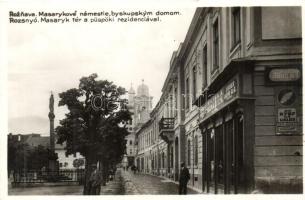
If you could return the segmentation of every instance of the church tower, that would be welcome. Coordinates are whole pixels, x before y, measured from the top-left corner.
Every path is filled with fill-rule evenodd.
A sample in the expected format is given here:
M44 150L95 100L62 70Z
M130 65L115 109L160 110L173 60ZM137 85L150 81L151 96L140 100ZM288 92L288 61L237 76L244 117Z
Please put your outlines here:
M135 91L132 85L128 91L128 105L127 105L130 112L132 113L131 120L128 122L127 127L129 134L125 139L127 143L126 144L126 151L123 159L122 162L123 167L126 167L131 166L134 164L134 160L136 152L135 143L135 134L138 128L140 128L142 124L143 124L149 120L149 114L152 108L152 98L149 94L149 90L148 86L144 84L144 80L142 80L142 84L138 86L137 90L137 94Z

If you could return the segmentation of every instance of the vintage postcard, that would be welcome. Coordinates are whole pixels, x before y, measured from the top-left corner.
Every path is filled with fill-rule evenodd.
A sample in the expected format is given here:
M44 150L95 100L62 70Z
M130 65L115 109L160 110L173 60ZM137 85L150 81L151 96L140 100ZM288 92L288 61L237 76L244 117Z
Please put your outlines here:
M281 6L236 4L226 6L200 3L145 6L104 4L100 3L76 5L3 3L1 18L4 38L1 48L4 56L1 78L4 84L1 96L4 108L2 136L4 165L1 178L5 180L2 193L7 197L57 195L77 196L88 195L137 195L180 195L190 195L196 199L220 195L246 194L253 199L268 194L295 194L294 198L301 198L303 193L303 141L302 8L301 4Z

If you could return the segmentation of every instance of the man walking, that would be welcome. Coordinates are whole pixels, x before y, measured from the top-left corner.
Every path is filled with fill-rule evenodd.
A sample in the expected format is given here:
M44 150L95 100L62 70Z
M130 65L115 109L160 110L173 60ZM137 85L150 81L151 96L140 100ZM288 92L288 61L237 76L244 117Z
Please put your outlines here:
M181 168L179 182L179 192L180 196L182 194L187 194L187 184L190 178L190 174L188 169L185 167L185 163L181 163Z

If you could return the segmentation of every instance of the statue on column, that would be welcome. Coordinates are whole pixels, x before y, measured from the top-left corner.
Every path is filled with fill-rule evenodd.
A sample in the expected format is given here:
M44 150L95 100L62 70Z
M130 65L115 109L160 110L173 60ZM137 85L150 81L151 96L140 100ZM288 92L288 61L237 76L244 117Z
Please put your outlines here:
M52 92L51 91L51 95L49 99L49 111L50 109L49 114L49 119L52 120L55 118L54 111L54 97Z
M52 112L53 114L54 110L54 99L52 91L51 94L49 101L49 108L50 112Z

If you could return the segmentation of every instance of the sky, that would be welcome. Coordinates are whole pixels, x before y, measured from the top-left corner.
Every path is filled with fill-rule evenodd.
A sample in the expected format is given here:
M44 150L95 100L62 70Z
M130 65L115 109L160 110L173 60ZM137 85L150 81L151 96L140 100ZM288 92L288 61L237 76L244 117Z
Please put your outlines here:
M128 90L132 82L135 91L142 81L148 85L150 94L153 98L153 106L159 100L162 87L169 69L169 65L172 54L179 46L185 37L196 8L183 8L170 9L158 8L153 9L145 8L149 11L164 10L180 11L180 16L163 16L160 23L121 23L63 24L8 24L8 31L8 100L8 131L17 134L39 133L43 135L49 135L48 109L50 93L53 90L55 101L55 127L67 111L66 107L58 107L59 93L78 86L79 80L82 76L87 76L93 73L97 73L100 79L112 80L116 85L124 87ZM36 8L32 11L41 11L62 12L60 8ZM100 11L100 8L86 8L87 11ZM114 8L111 10L122 11L121 8ZM131 8L134 11L146 9ZM83 11L83 8L78 8L77 11Z

